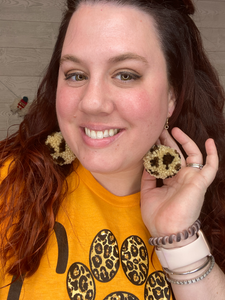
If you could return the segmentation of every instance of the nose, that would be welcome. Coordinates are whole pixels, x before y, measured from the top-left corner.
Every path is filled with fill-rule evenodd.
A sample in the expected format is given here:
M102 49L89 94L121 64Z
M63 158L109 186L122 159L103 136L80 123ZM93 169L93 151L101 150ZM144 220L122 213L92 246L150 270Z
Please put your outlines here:
M107 82L92 81L91 80L85 85L84 90L80 100L79 106L81 111L87 114L100 115L105 115L109 114L113 111L114 105L112 100L110 96L109 89Z

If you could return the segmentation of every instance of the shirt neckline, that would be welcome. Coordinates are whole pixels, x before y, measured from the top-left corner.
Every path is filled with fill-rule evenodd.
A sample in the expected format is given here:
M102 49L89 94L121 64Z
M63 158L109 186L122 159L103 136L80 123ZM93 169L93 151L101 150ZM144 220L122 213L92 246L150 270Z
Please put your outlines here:
M139 206L140 204L140 192L126 196L117 196L113 194L110 192L99 183L90 172L79 163L78 168L77 166L76 172L83 183L99 197L106 202L114 206L122 207L126 207Z

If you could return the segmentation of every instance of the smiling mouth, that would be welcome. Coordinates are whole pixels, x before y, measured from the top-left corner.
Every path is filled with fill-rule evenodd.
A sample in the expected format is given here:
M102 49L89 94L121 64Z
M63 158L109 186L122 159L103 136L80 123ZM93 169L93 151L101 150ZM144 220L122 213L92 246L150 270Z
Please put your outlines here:
M105 138L112 137L117 134L121 130L117 129L112 129L101 131L90 130L89 128L85 128L85 134L89 137L93 139L101 139Z

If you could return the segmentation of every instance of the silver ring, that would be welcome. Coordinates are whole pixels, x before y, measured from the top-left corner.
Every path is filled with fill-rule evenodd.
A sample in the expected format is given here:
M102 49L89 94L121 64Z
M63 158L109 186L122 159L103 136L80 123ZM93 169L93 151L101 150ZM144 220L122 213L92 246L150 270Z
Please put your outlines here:
M203 166L202 164L194 163L190 163L186 165L188 166L186 167L191 167L196 168L202 170Z

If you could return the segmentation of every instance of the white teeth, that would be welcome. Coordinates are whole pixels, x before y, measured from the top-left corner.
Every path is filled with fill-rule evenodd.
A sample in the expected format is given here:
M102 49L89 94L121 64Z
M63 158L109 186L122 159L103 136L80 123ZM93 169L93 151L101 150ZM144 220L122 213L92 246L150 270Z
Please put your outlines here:
M105 138L109 136L108 130L105 130L103 135Z
M112 136L110 137L114 136L114 131L115 130L111 129L109 131L109 136Z
M96 139L97 135L95 131L91 130L91 132L90 136L92 139Z
M97 131L97 139L102 139L103 137L103 132L101 131Z
M87 128L85 128L85 134L89 137L93 139L101 139L114 136L115 135L120 131L117 129L112 129L103 131L105 132L101 131L97 131L91 130Z

